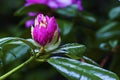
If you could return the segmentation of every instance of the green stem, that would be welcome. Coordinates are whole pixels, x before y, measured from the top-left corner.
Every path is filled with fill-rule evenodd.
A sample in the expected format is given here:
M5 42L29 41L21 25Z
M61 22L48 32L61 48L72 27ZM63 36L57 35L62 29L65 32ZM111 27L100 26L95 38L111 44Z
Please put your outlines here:
M43 53L44 49L45 48L41 47L40 52L35 55L37 56L33 56L31 57L26 61L13 69L2 76L1 75L0 80L4 80L5 79L9 76L14 73L28 64L34 60L39 56L40 56L41 53ZM41 60L41 62L42 62L42 61Z
M33 61L35 58L33 55L31 58L30 58L26 61L13 69L2 76L1 75L0 80L4 80L6 78L20 69L25 66L29 63Z

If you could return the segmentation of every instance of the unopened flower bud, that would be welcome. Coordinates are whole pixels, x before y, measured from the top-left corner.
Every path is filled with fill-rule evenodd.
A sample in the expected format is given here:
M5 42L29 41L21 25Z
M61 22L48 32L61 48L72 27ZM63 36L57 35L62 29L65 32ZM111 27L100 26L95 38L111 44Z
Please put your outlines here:
M57 25L55 18L53 17L44 16L43 14L39 14L35 20L34 25L31 30L32 32L31 31L33 39L40 45L44 47L48 45L52 45L58 42L60 36L60 32L58 27L58 23Z

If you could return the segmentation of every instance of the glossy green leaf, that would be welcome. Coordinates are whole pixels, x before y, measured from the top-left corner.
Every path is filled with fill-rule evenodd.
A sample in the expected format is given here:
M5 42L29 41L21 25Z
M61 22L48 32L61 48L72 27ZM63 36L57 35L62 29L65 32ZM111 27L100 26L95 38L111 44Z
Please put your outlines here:
M11 43L13 44L8 44L4 45L0 51L0 56L1 64L0 65L3 66L5 65L3 64L8 64L8 63L13 61L21 57L23 57L23 55L25 55L29 50L30 52L30 47L22 43L21 45L21 43L17 44L18 43L15 44Z
M109 13L109 18L113 19L118 18L120 17L120 6L113 8Z
M50 8L45 5L39 4L32 4L34 5L26 6L25 6L18 10L18 11L14 14L18 16L21 15L27 14L29 12L41 12L45 13L51 10L50 9Z
M35 42L31 39L27 39L12 37L8 37L6 38L1 38L0 41L0 57L2 64L1 65L4 63L5 64L10 62L16 59L21 57L22 55L26 55L24 54L28 52L28 50L32 49L33 51L36 47Z
M5 38L1 38L0 41L0 59L2 63L1 66L4 62L4 64L9 62L10 61L16 60L15 59L20 57L24 54L28 52L27 51L31 49L33 52L35 50L37 45L36 44L34 41L35 40L30 39L26 39L13 37L9 37Z
M27 45L32 49L35 49L37 45L36 44L34 41L35 40L30 39L26 39L14 37L9 37L5 38L1 38L0 41L0 47L3 48L1 47L9 43L10 42L14 42L14 44L18 44L16 41L20 41ZM15 43L15 42L16 42L17 43Z
M29 47L25 45L21 45L14 48L10 48L12 49L5 53L7 55L4 56L4 60L5 64L6 64L15 60L21 57L27 53L29 49ZM10 46L9 45L9 47L10 47Z
M56 54L60 53L65 54L70 57L78 59L77 58L83 57L82 56L82 55L86 50L86 49L85 45L83 45L76 43L68 43L70 44L66 44L62 46L58 49L51 53Z
M112 72L109 71L101 68L99 67L97 67L93 65L83 62L82 62L75 60L67 58L61 57L50 57L52 58L48 59L48 63L52 65L54 67L63 75L69 80L119 80L118 76Z
M84 59L86 63L92 64L96 66L100 66L100 65L91 59L85 56L83 56L83 60Z
M14 41L16 42L11 42L7 43L2 46L2 50L5 54L6 53L10 50L12 50L12 49L21 45L26 45L24 43L19 41Z

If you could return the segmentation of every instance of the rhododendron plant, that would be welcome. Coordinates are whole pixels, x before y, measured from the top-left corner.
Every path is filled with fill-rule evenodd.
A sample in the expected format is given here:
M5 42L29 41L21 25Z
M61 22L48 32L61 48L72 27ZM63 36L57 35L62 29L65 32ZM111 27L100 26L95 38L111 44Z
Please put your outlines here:
M58 80L120 80L120 62L119 64L120 58L120 7L116 0L97 0L93 1L89 0L35 0L1 0L2 5L0 5L1 24L0 39L0 80ZM16 9L20 7L21 5L22 7L14 13L14 16L12 16L13 12ZM85 7L85 10L83 11L82 3ZM26 27L23 26L26 22Z

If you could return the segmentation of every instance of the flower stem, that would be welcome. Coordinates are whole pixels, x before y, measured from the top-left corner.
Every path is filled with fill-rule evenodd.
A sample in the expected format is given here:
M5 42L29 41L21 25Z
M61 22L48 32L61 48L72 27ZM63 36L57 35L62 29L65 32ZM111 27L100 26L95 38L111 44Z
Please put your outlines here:
M17 71L25 66L31 62L37 58L35 57L37 57L42 53L44 49L41 47L40 52L35 55L37 56L33 56L31 57L26 61L13 69L2 76L1 75L0 80L4 80L5 79L9 76ZM42 62L42 61L41 60L41 62Z
M2 76L1 75L0 80L4 80L6 78L20 69L26 65L34 60L36 58L33 56L31 57L26 61L13 69Z

